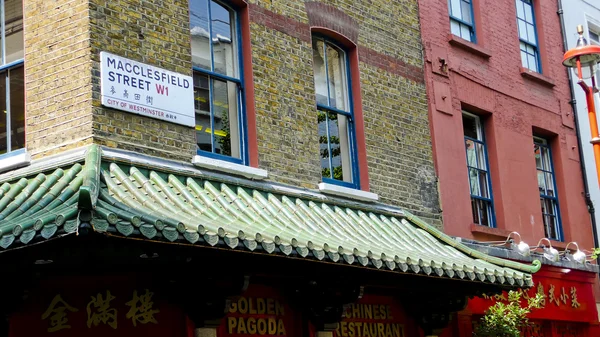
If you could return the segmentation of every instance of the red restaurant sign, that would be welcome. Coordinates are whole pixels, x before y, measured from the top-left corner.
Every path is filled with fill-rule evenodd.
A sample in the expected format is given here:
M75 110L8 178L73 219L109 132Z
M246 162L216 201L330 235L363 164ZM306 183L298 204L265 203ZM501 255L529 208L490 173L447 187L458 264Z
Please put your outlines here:
M543 307L539 309L535 309L528 317L534 319L580 322L594 322L598 320L597 310L592 287L593 278L585 277L586 273L574 271L564 272L558 272L543 270L533 275L534 287L521 291L524 303L529 297L533 297L537 293L542 294L543 298ZM490 297L480 297L469 300L468 308L472 313L477 315L484 314L487 309L497 301L507 301L507 292Z

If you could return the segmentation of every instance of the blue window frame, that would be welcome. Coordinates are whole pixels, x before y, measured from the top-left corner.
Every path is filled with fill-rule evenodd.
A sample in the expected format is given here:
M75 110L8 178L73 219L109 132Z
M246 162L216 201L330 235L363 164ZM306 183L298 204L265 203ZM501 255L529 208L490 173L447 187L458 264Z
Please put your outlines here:
M517 16L518 31L520 43L520 48L522 63L522 67L541 73L542 69L540 59L537 34L533 4L532 0L515 0L516 4Z
M23 55L24 57L22 0L0 0L0 109L3 113L0 123L0 155L7 154L25 147L25 108Z
M318 128L322 174L323 182L332 183L353 188L359 188L358 169L356 154L356 146L351 93L351 77L349 71L349 61L345 51L333 42L323 37L312 35L314 80L318 114Z
M534 137L534 151L536 163L537 175L540 197L541 208L544 227L546 237L550 239L561 241L563 240L560 212L554 172L553 167L551 150L546 139Z
M484 132L480 117L463 111L462 116L467 166L469 181L472 209L473 223L484 226L495 227L495 217L489 168L487 152L485 141Z
M450 20L451 32L453 34L471 42L476 43L476 37L473 10L472 0L448 0L448 4Z
M248 165L246 123L244 106L245 101L242 74L240 26L238 16L235 10L222 3L211 0L190 0L190 25L196 118L196 134L198 154L210 157Z

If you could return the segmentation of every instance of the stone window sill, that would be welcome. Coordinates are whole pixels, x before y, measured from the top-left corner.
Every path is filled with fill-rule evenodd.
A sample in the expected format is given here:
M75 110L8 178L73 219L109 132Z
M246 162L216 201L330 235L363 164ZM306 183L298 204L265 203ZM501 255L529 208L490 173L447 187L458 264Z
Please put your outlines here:
M493 228L486 226L479 225L472 223L471 222L470 229L472 233L477 233L484 234L492 236L497 237L500 239L506 239L509 235L512 232L507 230L499 228Z
M318 187L320 191L325 194L333 195L361 201L372 202L378 201L378 195L374 193L336 185L327 183L319 183Z
M481 46L466 40L454 35L455 34L448 34L448 42L452 45L462 49L471 53L477 56L487 59L492 56L491 52L485 48L481 47Z
M30 165L31 161L31 157L29 153L24 149L14 151L0 156L0 172L4 172L21 167Z
M550 78L539 73L528 69L523 67L520 67L520 72L523 77L541 84L549 87L553 87L555 86L555 82L551 79Z
M257 168L234 163L222 160L214 159L196 155L192 160L192 165L214 171L222 172L255 180L265 180L268 176L268 172L265 170Z

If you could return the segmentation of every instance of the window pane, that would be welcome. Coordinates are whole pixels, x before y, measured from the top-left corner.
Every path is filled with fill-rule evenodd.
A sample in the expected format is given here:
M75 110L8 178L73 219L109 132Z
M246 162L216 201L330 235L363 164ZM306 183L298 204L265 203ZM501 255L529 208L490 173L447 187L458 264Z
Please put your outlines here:
M471 5L469 2L461 1L461 7L462 17L463 21L464 21L470 24L472 23L471 16Z
M553 177L551 173L545 173L546 189L546 194L549 196L555 197L556 196L554 190L555 190L554 186Z
M233 157L240 158L239 134L238 125L238 106L237 108L238 96L237 86L235 83L218 80L213 80L213 92L214 126L215 148L215 153Z
M516 0L517 17L521 19L524 19L525 15L524 13L523 4L520 0Z
M521 51L522 66L525 68L529 68L527 61L528 63L527 54L523 51Z
M469 116L463 114L463 131L465 136L475 139L479 139L478 134L478 126L477 119L473 117Z
M23 58L24 54L23 39L22 0L6 0L4 5L5 9L5 35L6 39L5 43L6 53L6 58L5 63L9 63Z
M342 150L342 143L344 141L347 149L347 135L344 129L340 128L340 124L347 125L345 117L334 113L328 113L329 142L330 146L332 168L333 170L333 180L349 181L349 179L344 179L348 177L348 172L344 172L348 169L348 158ZM343 117L339 119L338 117Z
M536 162L536 168L538 169L542 169L543 167L542 165L541 150L540 146L536 144L534 144L534 154Z
M0 135L0 154L3 154L7 152L6 125L6 120L7 108L6 103L7 101L6 96L6 92L7 86L6 88L7 71L2 71L4 72L0 72L0 118Z
M544 173L543 171L538 171L537 174L537 178L538 182L539 190L541 194L546 194L546 185Z
M461 25L461 38L465 39L466 40L471 41L471 30L469 26L462 24Z
M465 139L465 143L467 155L467 162L468 166L473 167L477 167L477 156L475 148L475 142L469 139Z
M487 170L486 160L485 153L484 145L479 143L476 143L477 157L478 161L478 165L477 167L482 170Z
M216 2L211 2L211 12L212 34L214 69L215 72L236 78L238 77L235 69L236 51L235 31L233 13Z
M331 175L329 159L330 158L329 151L329 144L327 134L327 120L325 112L318 110L318 126L319 142L322 173L323 178L331 178Z
M208 76L196 72L194 75L194 89L195 101L196 123L196 140L198 149L205 151L212 152L211 131L210 105L209 86L209 80Z
M479 176L480 190L480 196L481 196L485 198L490 198L490 194L489 194L487 182L488 180L487 173L483 171L478 171Z
M329 45L327 45L328 76L329 82L330 106L344 111L348 111L347 103L347 88L345 58L343 53Z
M461 36L461 29L460 25L457 21L453 20L451 20L451 30L452 34L457 36Z
M527 24L527 40L533 44L537 45L536 35L534 26L530 24Z
M480 225L485 226L490 226L491 208L489 203L483 200L476 199L472 199L471 203L472 203L473 222Z
M517 20L518 23L519 37L524 40L529 41L527 33L527 25L524 21L520 20Z
M328 100L328 92L326 75L325 66L324 48L324 44L322 40L318 40L313 38L313 65L316 99L317 103L327 106L329 105Z
M470 168L469 169L470 189L471 196L472 195L481 196L480 185L478 172L476 169Z
M533 55L528 55L528 59L529 69L535 71L539 70L538 69L537 64L537 60L535 56Z
M524 5L525 20L529 23L533 23L533 10L531 5L529 4L528 4Z
M10 117L11 125L11 151L17 150L25 147L25 131L24 108L24 68L23 66L9 70L10 78L10 111L11 119Z
M208 4L208 0L195 0L190 2L190 26L192 55L192 64L203 69L211 70L211 57L209 37L209 27Z
M459 0L451 0L451 15L456 18L462 20L463 18L461 12L461 4L460 6L461 1Z

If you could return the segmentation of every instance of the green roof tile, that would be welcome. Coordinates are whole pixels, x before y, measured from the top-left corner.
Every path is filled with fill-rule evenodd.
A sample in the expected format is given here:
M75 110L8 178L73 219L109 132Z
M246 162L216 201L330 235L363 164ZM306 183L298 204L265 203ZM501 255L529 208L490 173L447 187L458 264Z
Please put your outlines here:
M353 207L333 202L325 202L299 197L300 193L276 193L271 189L252 188L238 184L161 172L159 166L154 170L102 161L101 148L90 146L84 166L77 164L0 186L0 247L4 249L56 236L75 232L79 224L78 213L84 210L92 210L91 225L96 232L197 245L220 246L237 249L296 256L402 272L517 286L531 286L531 274L540 269L540 261L528 265L492 257L468 248L409 213L397 215L371 210L367 207Z

